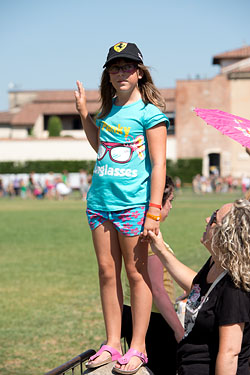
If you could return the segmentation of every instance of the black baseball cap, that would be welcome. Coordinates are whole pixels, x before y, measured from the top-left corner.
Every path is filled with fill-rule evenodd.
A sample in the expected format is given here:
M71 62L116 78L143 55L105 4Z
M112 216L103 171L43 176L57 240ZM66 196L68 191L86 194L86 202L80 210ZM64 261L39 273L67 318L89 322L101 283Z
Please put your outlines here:
M119 58L126 58L141 63L143 63L143 57L141 52L136 45L136 44L132 43L120 42L111 47L110 48L107 57L107 59L103 67L104 68L113 60Z

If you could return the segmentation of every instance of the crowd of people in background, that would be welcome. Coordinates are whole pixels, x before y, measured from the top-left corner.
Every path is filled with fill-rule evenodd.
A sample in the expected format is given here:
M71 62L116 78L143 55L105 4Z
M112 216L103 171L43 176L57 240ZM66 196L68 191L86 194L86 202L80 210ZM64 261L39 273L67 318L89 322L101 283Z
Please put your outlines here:
M45 198L50 199L63 199L69 196L74 192L79 192L75 196L81 198L82 200L86 200L88 190L91 184L92 175L88 174L86 170L82 169L75 173L69 173L66 170L61 173L55 173L51 171L45 174L39 174L32 172L29 174L18 174L0 175L0 197L21 197L22 199L31 198L41 199ZM240 189L244 195L250 189L250 177L245 175L240 178L234 178L230 175L226 177L212 174L208 177L198 174L193 178L192 185L192 189L195 194L217 193L223 193L232 192ZM174 179L176 193L182 193L182 180L177 175Z
M232 192L241 189L244 194L250 189L250 177L244 176L241 178L233 178L231 175L224 177L212 174L208 177L198 174L193 178L192 185L193 190L195 194L216 193L223 193Z
M91 183L91 176L86 170L82 169L77 173L69 173L65 170L61 173L55 173L51 171L45 174L40 174L33 172L29 174L18 174L0 175L0 197L20 197L23 199L64 199L69 196L75 191L79 192L78 197L85 201L86 199L87 193Z

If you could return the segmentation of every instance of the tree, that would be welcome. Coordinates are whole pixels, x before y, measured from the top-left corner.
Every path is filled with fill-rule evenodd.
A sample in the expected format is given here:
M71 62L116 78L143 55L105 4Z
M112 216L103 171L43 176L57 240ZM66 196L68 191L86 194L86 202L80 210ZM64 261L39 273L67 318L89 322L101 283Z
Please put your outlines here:
M49 136L52 137L56 137L60 136L60 133L62 129L62 123L61 119L57 116L51 116L48 121L48 128Z

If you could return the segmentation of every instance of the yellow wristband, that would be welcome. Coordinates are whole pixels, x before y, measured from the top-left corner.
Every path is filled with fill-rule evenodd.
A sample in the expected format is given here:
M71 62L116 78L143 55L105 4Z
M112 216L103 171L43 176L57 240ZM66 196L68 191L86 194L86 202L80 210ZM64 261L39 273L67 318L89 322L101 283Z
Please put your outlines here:
M156 221L160 221L161 217L162 216L159 216L153 215L147 212L146 216L149 218L150 218Z

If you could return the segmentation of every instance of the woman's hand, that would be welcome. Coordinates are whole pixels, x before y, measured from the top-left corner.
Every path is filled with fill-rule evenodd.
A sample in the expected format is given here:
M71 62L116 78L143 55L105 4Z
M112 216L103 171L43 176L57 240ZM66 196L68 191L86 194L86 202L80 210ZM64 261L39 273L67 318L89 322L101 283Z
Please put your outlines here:
M153 231L149 230L148 235L152 251L157 255L159 255L160 252L161 254L161 249L165 249L165 246L163 238L161 233L159 229L157 236Z
M80 115L84 117L85 119L88 115L88 112L86 102L86 96L84 88L81 82L77 80L76 82L78 90L74 92L76 103L76 108Z
M152 251L158 256L163 264L167 269L170 274L183 290L184 289L188 294L191 289L192 285L196 272L191 269L177 259L173 253L167 248L163 240L161 233L157 235L153 232L149 230L148 234L150 238L151 242L150 243Z

